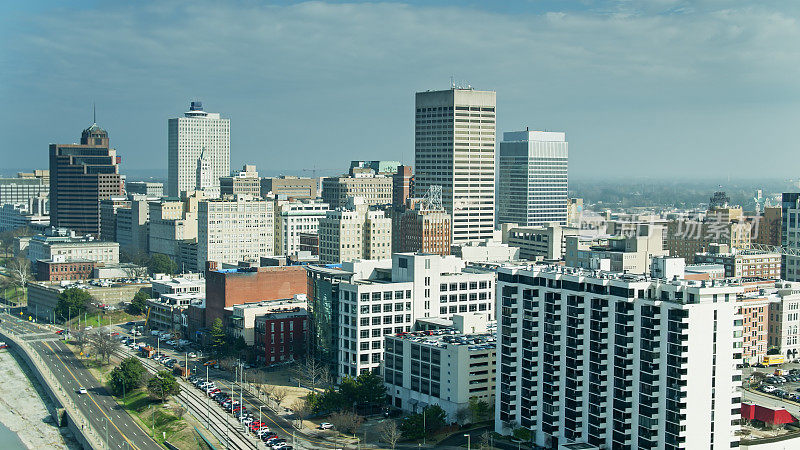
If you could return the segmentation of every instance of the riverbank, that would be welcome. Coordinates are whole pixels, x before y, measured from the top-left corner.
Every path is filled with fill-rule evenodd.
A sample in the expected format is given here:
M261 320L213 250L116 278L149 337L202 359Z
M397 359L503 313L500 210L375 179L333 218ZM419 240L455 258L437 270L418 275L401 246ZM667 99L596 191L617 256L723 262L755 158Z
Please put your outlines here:
M6 350L0 350L0 421L10 430L17 435L24 445L29 449L52 448L76 450L81 448L77 442L73 440L67 429L63 428L64 436L56 425L51 412L54 407L25 363L10 351Z

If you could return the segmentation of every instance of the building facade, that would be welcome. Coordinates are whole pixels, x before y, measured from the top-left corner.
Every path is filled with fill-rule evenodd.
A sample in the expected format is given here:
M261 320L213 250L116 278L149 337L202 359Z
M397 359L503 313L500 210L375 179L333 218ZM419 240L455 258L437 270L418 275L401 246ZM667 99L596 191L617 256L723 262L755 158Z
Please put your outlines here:
M257 316L254 323L254 348L256 356L256 360L266 365L301 359L305 356L309 337L309 323L308 312L305 308L295 307L282 310L276 310Z
M255 165L244 165L241 171L234 175L219 178L221 196L232 196L236 195L243 196L249 196L256 199L261 197L261 182Z
M307 199L301 200L284 201L280 200L275 202L275 254L289 256L301 251L301 235L306 234L317 235L319 222L326 214L330 207L327 203ZM318 254L318 250L312 253Z
M274 202L238 198L232 201L222 200L200 201L198 211L197 256L197 267L203 267L206 261L216 261L221 263L236 264L241 261L274 255Z
M149 202L157 199L154 197L149 197L138 194L133 194L130 202L130 206L117 209L116 220L116 241L119 242L121 249L132 253L132 254L149 252L149 213L150 209Z
M391 219L386 217L383 211L370 210L364 199L357 197L350 199L350 203L345 207L341 207L327 212L325 217L319 219L318 229L319 241L319 259L321 264L334 264L357 259L377 259L390 257L392 241L391 232L392 228Z
M424 318L450 319L457 313L481 313L486 315L488 320L494 320L494 273L472 273L463 271L465 264L460 259L450 256L397 253L391 259L355 261L343 264L343 271L354 273L350 280L339 283L339 318L337 334L339 339L338 378L358 375L367 371L375 371L380 368L383 358L384 336L411 331L417 319Z
M58 258L51 260L40 260L36 261L36 275L35 280L40 281L86 280L92 278L93 271L97 265L97 261L89 260L77 260L73 259L68 261L64 258Z
M563 132L527 131L506 132L499 146L497 186L497 220L499 224L512 223L523 226L543 226L550 223L567 225L568 191L568 145Z
M80 144L51 144L49 148L50 162L50 221L52 226L67 228L78 232L98 236L100 232L100 202L113 196L123 195L123 185L118 166L120 159L109 145L109 138L106 131L94 124L82 132Z
M481 91L453 87L449 90L418 92L416 96L415 125L415 165L414 191L416 197L422 197L434 184L442 187L444 208L451 215L453 242L486 239L492 238L495 222L495 156L496 134L495 116L496 96L494 91Z
M384 175L363 174L361 175L346 177L327 177L322 179L322 198L324 202L330 205L332 209L346 206L348 202L348 198L355 197L362 197L369 206L387 205L392 203L393 187L393 179Z
M394 244L393 252L417 252L447 255L451 253L450 241L452 232L450 215L442 208L427 208L422 204L418 204L416 208L409 209L401 213L399 218L393 221L393 228L392 232Z
M571 236L577 236L581 233L577 227L566 227L556 224L549 224L542 226L525 227L513 226L502 227L502 243L520 248L520 258L534 261L542 259L554 261L562 259L566 252L566 237Z
M650 273L651 257L667 256L668 252L663 249L663 228L659 225L651 225L641 224L629 233L609 237L595 238L587 238L576 235L565 237L566 249L564 258L566 266L590 269L598 269L616 272L625 272L639 274L645 274Z
M21 204L28 204L29 201L41 195L49 196L49 182L47 183L41 178L32 177L28 178L16 177L18 178L0 178L0 206L8 204L12 205Z
M800 248L800 193L782 193L781 216L781 245L787 249L794 250L783 254L782 258L781 275L781 279L789 281L800 281L800 256L795 256L791 253L796 253Z
M780 279L781 273L781 254L757 250L731 250L726 244L711 244L708 252L695 253L695 263L722 264L725 268L725 277L752 277L772 279Z
M593 272L553 266L533 266L499 269L497 290L502 308L498 322L498 377L495 431L507 435L517 425L532 431L536 445L552 448L657 448L669 450L704 448L728 449L739 445L741 371L736 367L742 363L742 318L736 298L743 290L742 285L721 283L705 285L691 281L668 281L639 276Z
M281 196L291 199L313 199L317 198L318 184L318 180L314 178L308 178L289 176L282 176L278 177L269 177L261 178L261 194L262 198L267 198L268 194L272 193L277 199Z
M136 194L158 198L164 196L164 187L162 182L158 182L132 181L126 182L126 192L129 194Z
M90 235L78 236L74 233L59 229L50 228L45 234L36 235L26 239L27 258L34 264L39 260L46 260L61 259L65 261L80 260L89 260L105 264L119 264L119 244L115 242L97 241Z
M21 228L29 228L35 232L40 232L49 227L50 221L49 210L47 209L48 201L46 196L33 198L26 204L3 204L0 208L0 232L14 230Z
M101 201L99 206L100 212L100 239L106 241L116 241L117 239L116 231L117 225L117 216L119 209L130 207L130 201L127 196L114 196Z
M202 102L192 101L188 110L183 117L168 119L168 174L167 195L177 197L186 192L209 189L219 191L219 178L230 175L230 120L221 118L219 113L204 112ZM201 156L208 165L208 171L199 175ZM208 179L209 186L198 186L198 178Z

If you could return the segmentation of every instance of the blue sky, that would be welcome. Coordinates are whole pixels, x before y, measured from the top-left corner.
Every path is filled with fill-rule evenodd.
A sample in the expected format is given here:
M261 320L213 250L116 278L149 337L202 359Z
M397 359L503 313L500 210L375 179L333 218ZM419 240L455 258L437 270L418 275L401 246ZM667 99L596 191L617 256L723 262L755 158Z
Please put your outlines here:
M232 119L232 167L254 161L263 172L301 173L303 167L342 172L351 159L396 159L413 164L413 92L448 87L451 75L478 88L498 91L498 133L524 128L566 131L570 146L570 176L681 178L702 175L722 177L797 177L796 152L800 119L800 27L797 9L791 2L719 0L453 2L449 1L373 2L160 1L118 2L5 1L0 4L0 124L2 168L46 167L49 142L72 143L91 121L91 102L97 103L98 119L123 157L123 170L166 169L166 121L186 110L190 99L201 99L207 108Z

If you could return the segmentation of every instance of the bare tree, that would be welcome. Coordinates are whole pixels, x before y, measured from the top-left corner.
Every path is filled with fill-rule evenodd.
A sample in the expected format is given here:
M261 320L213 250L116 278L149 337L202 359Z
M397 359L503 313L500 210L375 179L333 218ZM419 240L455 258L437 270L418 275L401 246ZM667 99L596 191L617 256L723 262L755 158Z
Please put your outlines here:
M289 407L293 414L296 428L302 428L302 421L307 417L311 410L311 409L307 401L303 399L298 399Z
M279 406L286 397L288 395L288 391L286 388L282 387L275 387L272 392L272 396L275 400L278 406Z
M73 333L74 337L74 342L78 347L81 353L83 353L85 348L90 342L89 337L87 332L83 331L77 331Z
M115 340L107 330L99 330L90 334L89 339L97 355L106 360L107 363L110 362L110 357L119 346L120 345L119 341Z
M302 362L297 364L293 369L293 374L303 383L309 386L312 390L316 390L319 387L325 387L330 380L330 375L327 367L315 359L308 357Z
M333 424L335 428L341 432L345 432L355 434L358 429L363 422L363 417L351 411L345 410L331 414L329 419L331 424Z
M378 429L380 436L381 441L388 443L392 448L394 450L397 443L401 437L401 432L395 420L388 419L381 423Z
M32 278L30 261L26 258L21 256L17 256L10 261L7 265L7 270L8 270L14 287L18 287L23 289Z

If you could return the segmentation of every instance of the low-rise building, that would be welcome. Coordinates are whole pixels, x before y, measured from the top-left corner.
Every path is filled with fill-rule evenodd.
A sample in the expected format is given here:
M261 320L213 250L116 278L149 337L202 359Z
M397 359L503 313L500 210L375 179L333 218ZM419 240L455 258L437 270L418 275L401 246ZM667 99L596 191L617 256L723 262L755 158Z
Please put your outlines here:
M566 236L566 244L565 265L572 267L591 269L600 269L613 272L625 272L639 274L646 274L650 272L650 264L652 257L668 255L667 251L663 249L662 236L662 226L641 225L635 232L624 235L590 238L579 236Z
M227 326L228 334L235 338L241 337L248 346L253 346L255 341L255 322L257 317L276 311L283 311L297 308L307 310L307 296L304 294L299 294L290 299L275 300L242 304L236 305L226 308L226 313L229 313ZM294 353L292 352L280 352L283 353Z
M5 204L0 207L0 232L24 228L28 228L35 232L42 232L49 227L50 221L49 212L47 208L48 201L46 196L42 195L31 199L25 204Z
M452 246L452 254L457 257L467 262L510 262L519 260L520 249L500 242L495 240L483 240L479 241L472 241L457 243Z
M131 181L125 183L125 189L128 194L138 194L146 196L159 198L164 196L164 188L163 183L159 182Z
M255 317L254 330L254 348L257 361L268 365L272 364L301 359L305 356L309 337L309 319L307 309L302 307L288 307L284 309L276 309Z
M164 275L155 277L152 281L152 296L157 299L160 295L181 293L194 294L201 294L205 295L206 282L201 273L189 273L173 277Z
M789 360L800 359L800 282L776 282L775 291L771 293L771 301L769 305L768 328L768 349L777 349Z
M452 317L458 324L454 327L435 330L393 334L385 336L384 377L391 405L409 412L419 412L427 406L438 405L444 410L449 421L457 421L460 410L468 411L469 401L473 397L490 405L494 404L496 379L496 336L494 328L488 328L485 318L479 330L472 332L463 330L464 315L459 314Z
M342 177L327 177L322 179L322 198L325 203L329 204L332 209L346 206L350 197L359 197L363 198L366 204L371 206L386 205L392 204L393 200L393 178L382 175L360 174L356 174L356 176Z
M162 294L157 298L148 299L147 304L149 309L148 316L148 328L158 330L169 331L184 338L189 336L186 314L186 310L193 305L200 306L204 305L205 299L205 295L201 293L171 293L167 294Z
M261 198L261 183L255 165L244 165L241 171L233 175L226 177L220 177L219 181L220 185L220 195L224 197L237 195L244 196L249 196L253 198Z
M781 271L781 254L766 251L746 249L740 250L731 248L725 244L710 244L708 252L695 253L695 263L707 263L720 264L725 266L725 277L755 277L771 279L780 279Z
M77 288L85 290L89 293L95 303L118 308L122 308L124 303L131 301L136 293L143 290L149 293L150 283L109 283L95 281L91 283L72 282L64 281L54 282L44 281L42 282L29 282L27 288L28 297L27 306L27 313L42 319L53 320L53 315L58 302L59 295L65 290L71 288Z
M301 236L311 235L318 236L318 225L321 218L325 217L329 209L329 204L313 200L306 199L289 201L279 200L275 202L275 235L274 254L290 256L300 251L301 241Z
M94 268L98 265L97 261L89 260L66 260L60 257L49 260L38 260L36 263L36 281L86 280L92 278Z
M571 236L579 236L580 230L576 227L567 227L556 224L550 224L542 226L516 226L502 226L502 242L510 246L520 248L519 257L530 261L545 260L555 261L562 259L566 251L566 237Z
M270 193L277 197L284 196L291 199L313 199L317 198L318 182L317 178L308 178L289 176L281 176L279 177L269 177L261 178L261 198L267 198Z
M75 233L66 229L54 228L48 228L45 233L29 237L16 238L19 243L15 245L16 249L27 250L27 257L33 263L39 260L51 260L55 258L61 258L65 261L76 260L90 260L105 264L119 264L119 244L115 242L100 241L95 239L92 235L79 236Z

